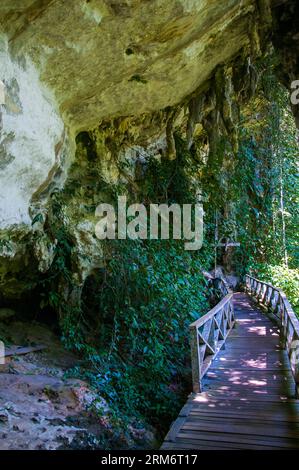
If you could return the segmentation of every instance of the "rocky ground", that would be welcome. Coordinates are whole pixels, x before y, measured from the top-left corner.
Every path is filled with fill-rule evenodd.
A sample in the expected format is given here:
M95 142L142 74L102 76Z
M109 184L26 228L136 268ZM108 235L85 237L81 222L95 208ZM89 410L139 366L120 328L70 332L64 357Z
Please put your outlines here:
M6 358L5 365L0 365L0 450L35 449L53 450L58 449L87 449L104 448L153 447L153 436L150 431L142 428L137 429L131 428L131 438L127 438L120 433L116 432L109 419L109 408L106 402L97 395L86 382L72 377L72 370L81 363L79 358L64 350L57 336L45 325L29 322L17 321L10 319L0 323L0 338L5 337L11 345L30 345L43 344L47 347L42 351Z

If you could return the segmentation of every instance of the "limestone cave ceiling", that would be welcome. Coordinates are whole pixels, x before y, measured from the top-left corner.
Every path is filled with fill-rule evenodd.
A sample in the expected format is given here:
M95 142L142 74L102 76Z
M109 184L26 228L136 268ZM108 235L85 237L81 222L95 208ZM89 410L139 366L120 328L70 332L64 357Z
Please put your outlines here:
M53 93L65 121L77 131L95 126L101 119L152 111L176 104L195 90L209 78L217 65L230 59L250 42L250 30L254 18L258 11L257 2L253 0L200 0L114 0L31 0L21 1L11 0L0 4L1 24L9 39L9 48L16 60L22 61L25 57L30 59L38 69L41 80Z

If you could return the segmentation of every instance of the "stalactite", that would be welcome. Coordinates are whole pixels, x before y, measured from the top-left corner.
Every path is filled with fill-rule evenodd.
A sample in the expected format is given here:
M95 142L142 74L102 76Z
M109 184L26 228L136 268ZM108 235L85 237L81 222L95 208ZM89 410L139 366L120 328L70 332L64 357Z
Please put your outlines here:
M216 72L215 77L215 87L217 102L217 108L220 114L223 127L223 131L228 135L230 141L234 152L236 153L238 150L238 142L236 120L237 122L236 109L236 105L234 97L234 88L232 79L233 75L233 68L230 66L226 67L219 67Z
M176 158L176 150L174 136L173 134L175 121L181 109L180 107L173 109L170 108L168 112L168 116L166 126L166 140L167 144L166 157L170 160L175 160Z
M272 24L271 0L258 0L258 8L260 15L260 26L262 30L266 30L270 28Z
M200 94L200 95L195 97L191 99L188 106L189 110L189 113L187 125L187 143L189 150L191 147L193 142L193 138L195 126L197 123L201 122L203 117L204 111L204 106L206 98L204 94Z

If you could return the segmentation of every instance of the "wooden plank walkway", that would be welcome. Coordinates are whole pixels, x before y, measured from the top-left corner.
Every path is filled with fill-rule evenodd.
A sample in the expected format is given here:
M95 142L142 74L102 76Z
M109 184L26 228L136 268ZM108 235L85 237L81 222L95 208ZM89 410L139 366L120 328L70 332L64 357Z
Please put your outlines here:
M229 336L224 349L220 351L203 380L203 392L190 397L166 437L161 449L194 449L203 450L216 449L220 450L239 449L265 450L272 449L299 449L299 400L295 400L295 385L287 354L280 344L278 327L255 305L247 294L237 293L233 298L236 320L236 327Z

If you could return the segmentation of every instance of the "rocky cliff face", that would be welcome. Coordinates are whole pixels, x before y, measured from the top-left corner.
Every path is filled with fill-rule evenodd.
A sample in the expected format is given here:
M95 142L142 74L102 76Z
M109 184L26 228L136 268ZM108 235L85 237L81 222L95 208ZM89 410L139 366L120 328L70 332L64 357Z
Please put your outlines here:
M24 2L14 1L6 2L7 6L1 7L3 29L6 33L10 50L16 60L27 59L35 65L41 80L51 91L57 108L65 123L75 131L93 128L103 119L155 111L178 103L208 79L217 65L228 60L249 42L250 28L253 18L259 14L256 2L249 0L210 1L178 0L173 1L119 0L69 0L49 0L29 1Z
M46 272L52 264L58 234L53 228L56 224L66 225L75 248L72 261L74 275L79 292L87 275L101 263L101 246L94 236L94 208L108 196L103 189L122 182L132 189L138 185L138 168L149 155L159 158L175 158L173 130L178 125L186 134L190 142L199 124L205 127L212 148L216 130L220 125L231 135L234 146L234 119L238 99L242 100L254 90L255 77L253 63L269 42L272 25L272 7L275 14L282 4L295 2L271 2L267 0L174 0L12 0L0 4L0 288L4 299L14 298L31 287L39 272ZM57 191L62 190L59 195L59 211L55 210L53 201L57 196Z

